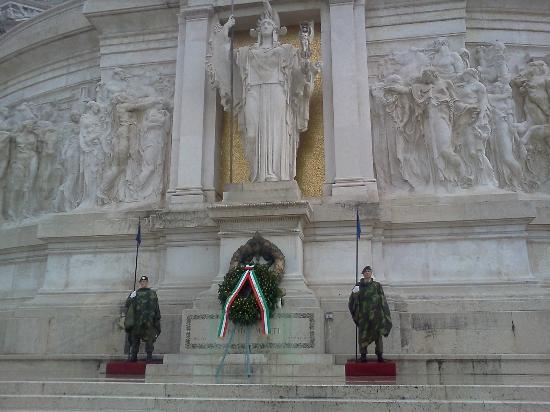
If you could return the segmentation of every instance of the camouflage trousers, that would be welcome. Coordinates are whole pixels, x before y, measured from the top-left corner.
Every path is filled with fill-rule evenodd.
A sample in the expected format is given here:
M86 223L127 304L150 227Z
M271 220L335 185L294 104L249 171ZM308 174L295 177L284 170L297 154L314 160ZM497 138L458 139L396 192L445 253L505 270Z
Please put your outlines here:
M370 343L367 339L362 339L361 329L359 329L359 333L358 337L359 341L359 345L360 353L363 354L367 354L367 348ZM383 352L383 346L382 335L379 335L375 341L375 353L378 354L382 354Z
M134 354L138 354L141 341L143 340L145 344L145 348L146 352L153 352L154 348L154 344L156 337L156 332L152 330L138 331L131 331L129 336L130 340L131 346L130 352Z

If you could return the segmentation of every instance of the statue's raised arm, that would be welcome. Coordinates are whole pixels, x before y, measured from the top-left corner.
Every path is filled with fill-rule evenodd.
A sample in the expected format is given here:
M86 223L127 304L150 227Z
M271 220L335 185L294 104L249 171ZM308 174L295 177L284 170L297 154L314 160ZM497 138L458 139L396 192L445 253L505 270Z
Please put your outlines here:
M229 35L229 31L235 24L235 20L232 14L223 26L218 23L214 24L210 39L210 51L207 57L207 66L211 81L212 87L218 89L224 110L229 111L231 103L231 66L233 63L233 56L230 55L231 47L231 40Z

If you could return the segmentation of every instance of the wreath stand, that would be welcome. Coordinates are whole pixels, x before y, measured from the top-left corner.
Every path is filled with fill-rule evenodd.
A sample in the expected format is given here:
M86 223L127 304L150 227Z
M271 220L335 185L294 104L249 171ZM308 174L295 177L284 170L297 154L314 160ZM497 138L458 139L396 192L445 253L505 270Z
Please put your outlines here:
M211 287L196 297L191 308L183 310L182 319L180 353L165 355L163 365L152 365L147 374L155 380L167 376L194 376L211 377L218 380L229 376L240 377L253 375L257 379L288 376L299 377L343 377L344 365L334 365L334 355L325 354L325 314L312 290L306 285L304 274L304 228L309 224L312 211L310 203L297 196L285 196L292 191L292 182L270 182L263 184L243 184L231 189L230 196L224 195L224 201L207 207L208 216L216 225L219 242L216 246L219 251L219 272L212 280ZM258 232L264 240L268 240L279 249L284 258L284 274L279 287L285 291L283 307L276 309L271 318L271 331L267 336L257 332L258 325L251 327L249 333L240 325L229 325L225 341L218 337L221 307L218 297L219 286L223 281L228 271L236 264L249 263L252 259L236 261L232 258L237 253L243 256L250 252L266 261L271 260L263 258L262 247L255 251L250 242Z

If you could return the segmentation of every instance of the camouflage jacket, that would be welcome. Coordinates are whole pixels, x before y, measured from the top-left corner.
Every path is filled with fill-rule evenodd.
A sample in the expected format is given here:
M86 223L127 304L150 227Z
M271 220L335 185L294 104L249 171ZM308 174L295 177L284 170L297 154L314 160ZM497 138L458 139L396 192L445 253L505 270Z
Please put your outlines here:
M125 328L127 332L134 330L142 330L142 331L154 329L154 330L158 336L161 331L160 321L161 317L157 295L155 291L149 288L141 288L136 291L135 297L127 297L126 306L128 309L125 321Z
M369 342L375 341L380 335L388 336L392 326L391 317L389 309L381 284L375 281L366 282L365 279L361 279L356 285L349 298L348 307L354 321Z

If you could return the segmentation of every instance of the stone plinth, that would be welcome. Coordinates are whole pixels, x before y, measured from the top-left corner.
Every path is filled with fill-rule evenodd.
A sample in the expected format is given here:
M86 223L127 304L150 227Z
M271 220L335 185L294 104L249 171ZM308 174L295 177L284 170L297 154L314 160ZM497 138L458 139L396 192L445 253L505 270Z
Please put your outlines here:
M297 183L298 182L294 181L265 182L259 183L239 183L226 185L223 197L223 203L246 203L251 202L255 203L262 202L297 201L302 200L302 195Z
M324 353L324 322L322 309L308 308L284 308L276 310L272 315L271 322L271 333L267 335L261 335L258 325L251 326L250 339L252 353ZM235 325L230 323L229 329L225 338L221 339L217 336L219 321L221 312L214 306L211 311L199 309L184 310L180 351L184 353L223 353ZM238 325L229 352L234 353L245 353L245 338L246 328Z
M225 339L220 339L217 334L220 317L220 303L217 296L218 286L223 280L234 252L258 232L281 250L285 257L285 270L281 286L285 292L283 308L277 309L272 315L271 332L268 336L261 335L258 326L252 326L250 333L250 349L253 354L324 354L324 314L318 300L306 284L303 267L303 227L311 220L311 207L309 202L300 200L301 195L296 182L276 182L234 185L229 185L224 195L224 203L208 207L209 217L218 225L220 240L220 271L209 290L199 295L194 302L194 309L183 310L180 351L183 355L168 356L166 360L167 366L160 367L157 374L214 374L219 358L207 360L203 369L180 365L182 359L190 359L185 356L215 353L222 355L236 325L231 324ZM245 327L237 327L228 353L244 354L245 350L246 332ZM285 369L278 358L272 360L269 367L262 365L262 370L281 373L293 372Z
M281 287L286 291L285 300L288 306L299 307L319 307L319 302L305 283L303 264L303 229L305 224L309 223L311 216L311 207L309 202L300 200L292 201L275 201L231 203L214 205L208 208L210 218L218 224L220 239L220 271L207 295L214 296L217 302L217 285L221 283L229 267L229 263L234 252L257 232L277 246L285 256L285 270ZM236 199L251 198L253 194L239 186L237 191L228 193L228 198ZM270 183L263 184L252 184L253 188L261 188L259 197L268 196ZM296 193L290 184L286 189L284 185L275 184L275 190L279 189L286 193ZM195 307L206 307L198 301ZM207 307L212 307L209 301ZM251 192L257 193L255 189ZM288 182L278 182L284 184Z
M218 374L218 378L242 378L249 372L256 379L280 377L291 378L321 377L326 378L340 378L344 376L344 365L334 365L334 355L322 354L265 354L251 353L248 360L250 369L247 369L245 355L241 354L228 354L225 358L221 367L222 354L196 355L197 354L165 355L164 364L148 365L146 372L146 380L150 382L161 381L172 376L214 377Z

